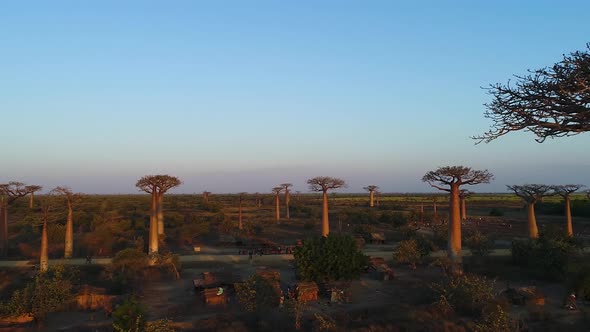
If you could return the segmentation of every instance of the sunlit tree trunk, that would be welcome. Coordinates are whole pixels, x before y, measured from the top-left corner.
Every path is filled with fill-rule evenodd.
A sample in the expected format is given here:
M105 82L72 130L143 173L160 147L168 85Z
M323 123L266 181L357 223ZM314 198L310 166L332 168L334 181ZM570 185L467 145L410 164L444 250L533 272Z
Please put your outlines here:
M567 226L567 232L568 236L573 236L572 216L571 215L571 206L570 197L569 195L565 195L565 210Z
M437 212L437 204L436 197L433 201L433 217L435 221L438 219Z
M449 257L453 260L457 262L461 262L461 228L460 209L459 186L458 184L451 184L450 201L449 235L449 246L448 251Z
M158 220L157 213L158 198L157 191L156 187L154 185L152 193L152 198L150 216L149 242L149 254L158 254L158 235L157 224Z
M157 204L157 213L156 211L157 219L157 225L158 235L165 235L164 228L163 205L163 199L164 195L163 193L159 193L157 199L158 199Z
M285 192L285 197L286 213L286 217L289 221L290 219L290 199L290 193L288 189L287 188Z
M322 236L327 237L329 233L329 218L328 199L328 195L326 190L324 190L323 192L323 196L322 217Z
M34 192L31 192L30 195L29 208L32 209L33 209L34 205Z
M1 201L0 204L0 254L5 255L7 250L8 242L7 237L8 239L7 218L7 206L6 206L4 201Z
M466 198L464 197L460 197L461 215L461 219L462 221L466 220L466 215L467 217L466 210Z
M40 271L45 273L48 269L48 247L47 226L47 218L44 218L41 240L40 264Z
M369 190L370 198L370 207L374 207L374 192L372 189L370 192Z
M72 258L73 254L73 210L72 206L69 202L68 205L68 210L66 226L65 237L65 245L64 258L68 258L66 259Z
M529 233L529 237L534 239L538 238L538 231L535 214L535 210L534 207L535 203L527 203L528 226Z
M275 202L275 206L276 220L279 225L280 223L280 204L279 193L276 193Z

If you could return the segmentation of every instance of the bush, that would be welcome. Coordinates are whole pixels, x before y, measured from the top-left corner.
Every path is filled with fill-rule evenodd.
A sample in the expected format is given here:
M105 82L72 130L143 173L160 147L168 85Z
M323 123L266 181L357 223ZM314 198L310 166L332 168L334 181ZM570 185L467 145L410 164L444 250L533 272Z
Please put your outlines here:
M139 332L145 330L145 321L146 311L134 297L130 297L119 305L117 305L112 314L114 330L118 332Z
M422 256L417 243L416 239L408 239L410 240L401 241L396 248L393 255L394 261L400 264L406 264L411 265L412 269L416 269L416 265L420 262Z
M574 239L565 235L561 232L549 232L541 233L539 239L530 239L518 241L513 241L511 250L513 263L529 268L533 274L540 278L551 280L562 280L566 275L571 259L579 253L580 246Z
M246 311L251 312L261 313L271 308L277 307L279 304L281 294L280 293L280 287L275 287L272 283L258 275L254 274L244 282L235 284L236 295L240 303Z
M407 225L410 221L408 214L401 212L384 212L379 218L379 222L381 223L390 224L394 226L395 227L402 227Z
M363 254L358 248L356 242L352 237L345 235L330 234L326 237L312 238L306 240L303 246L296 248L294 254L298 277L303 280L325 282L329 281L358 279L368 264L368 257Z
M46 271L37 273L33 282L29 283L25 288L15 291L9 301L3 304L1 308L4 313L8 315L31 315L40 324L48 314L66 309L73 299L72 288L72 276L68 269L61 266Z
M464 274L447 277L443 282L431 285L433 289L438 296L437 299L444 299L451 306L453 310L461 314L474 315L482 315L485 307L495 299L493 288L495 283L484 277L472 274Z
M111 264L108 268L112 280L124 283L126 286L129 281L133 281L139 279L143 274L144 270L149 264L149 260L148 255L134 248L128 248L118 252L113 259Z
M465 239L466 247L470 250L472 255L476 257L485 257L489 255L493 251L494 241L490 238L484 235L481 232L477 231L470 236Z
M590 301L590 265L586 265L581 267L578 271L575 272L571 278L568 283L568 288L573 292L586 301Z

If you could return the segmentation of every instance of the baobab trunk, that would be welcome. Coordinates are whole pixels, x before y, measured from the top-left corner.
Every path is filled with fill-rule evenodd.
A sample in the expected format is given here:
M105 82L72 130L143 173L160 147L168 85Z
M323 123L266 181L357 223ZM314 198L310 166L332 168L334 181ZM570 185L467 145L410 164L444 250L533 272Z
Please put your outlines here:
M31 192L30 195L29 208L32 209L33 209L34 205L34 192Z
M529 237L534 239L538 238L538 230L536 222L535 212L534 207L535 203L528 203L527 206L528 221Z
M466 220L466 199L465 197L461 197L460 199L461 207L461 219L462 221Z
M290 219L290 213L289 209L290 199L290 194L288 190L285 191L285 195L286 213L286 217L289 221Z
M276 220L279 225L280 223L280 204L279 195L277 192L275 199L276 207L275 205L276 215Z
M323 237L327 237L329 233L329 219L328 212L329 214L328 205L328 196L327 191L323 191L323 198L322 219L322 235Z
M451 259L455 262L461 262L461 249L462 245L461 240L461 229L460 208L459 185L451 185L450 200L450 204L449 233L448 254Z
M573 230L571 212L570 197L571 196L567 195L565 197L565 210L567 226L567 232L568 236L573 236Z
M374 193L371 189L370 194L370 207L374 207Z
M7 236L8 238L6 216L7 210L5 205L4 207L4 202L0 202L0 254L5 255L8 245Z
M47 226L47 220L44 220L43 224L41 242L40 264L40 271L45 273L48 269L48 247Z
M2 225L1 230L2 228L2 236L1 240L2 244L2 253L3 255L7 255L9 246L8 241L8 205L4 204L2 211L1 221Z
M158 254L158 235L157 224L158 220L157 215L157 209L158 201L157 194L157 190L154 186L152 194L151 210L150 215L149 242L149 254Z
M65 237L64 259L65 258L67 259L72 258L73 252L73 211L72 207L69 203L68 206L68 210L66 226Z
M159 193L161 194L158 194L157 209L156 213L157 217L157 225L158 235L164 235L164 227L163 206L163 197L164 197L163 193Z

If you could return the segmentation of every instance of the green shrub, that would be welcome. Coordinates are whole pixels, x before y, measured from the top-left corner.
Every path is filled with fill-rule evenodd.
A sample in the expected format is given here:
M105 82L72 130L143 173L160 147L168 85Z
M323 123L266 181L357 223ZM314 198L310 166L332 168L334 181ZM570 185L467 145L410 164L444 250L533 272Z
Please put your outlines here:
M294 256L299 279L305 280L322 282L340 280L350 280L357 279L368 264L368 257L363 254L358 248L356 242L352 237L345 235L330 234L326 237L319 237L307 239L302 246L295 249Z
M394 252L393 257L394 261L399 264L408 264L414 269L416 268L416 264L420 262L422 256L417 243L416 239L411 239L399 242Z
M114 330L118 332L139 332L145 330L145 322L146 310L134 297L130 297L120 304L116 306L112 314Z
M254 274L245 281L241 283L236 283L235 286L236 293L238 300L246 311L260 313L266 311L271 308L277 307L279 304L281 294L280 293L280 288L276 287L269 281L256 274Z
M575 272L570 278L568 288L573 292L577 293L580 297L586 301L590 301L590 265L584 265Z
M14 292L9 301L1 306L2 311L8 315L32 315L36 321L40 324L48 314L66 309L73 299L72 288L72 273L67 269L62 266L49 269L47 272L40 272L35 275L34 280L25 287Z
M440 283L433 284L432 288L438 296L437 299L444 298L453 309L457 313L470 315L482 315L485 307L492 302L495 298L493 287L494 287L494 282L482 276L471 274L464 274L462 275L452 275L446 278Z
M539 239L530 239L517 241L513 241L511 250L513 263L529 268L532 273L537 277L550 280L562 280L566 275L571 259L575 257L579 253L580 245L572 238L567 236L561 232L549 232L540 233Z
M472 255L476 257L485 257L489 255L493 251L494 241L490 238L484 235L481 232L477 231L470 236L465 239L466 247L470 250Z

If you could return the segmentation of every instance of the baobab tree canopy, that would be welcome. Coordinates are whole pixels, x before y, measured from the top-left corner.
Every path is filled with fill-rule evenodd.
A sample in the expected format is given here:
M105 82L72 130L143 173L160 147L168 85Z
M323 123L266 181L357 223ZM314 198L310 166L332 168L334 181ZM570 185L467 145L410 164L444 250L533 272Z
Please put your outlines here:
M539 184L526 184L524 185L507 185L507 188L515 193L516 195L524 200L528 203L535 203L539 200L544 196L550 195L551 189L552 191L552 186Z
M369 185L365 187L362 188L365 189L367 191L372 192L378 189L379 189L379 187L375 185Z
M526 76L515 76L516 80L512 83L490 85L488 92L493 98L491 102L485 105L486 109L485 117L491 119L493 123L490 130L482 135L474 137L478 142L489 142L512 131L526 130L536 134L536 142L542 142L548 137L552 138L575 135L590 130L590 44L586 44L586 51L577 51L563 56L563 60L550 67L530 71Z
M153 188L157 187L159 192L164 193L170 189L174 187L179 186L182 182L176 177L168 175L148 175L143 177L137 181L136 186L141 190L148 193L152 193Z
M556 194L564 197L573 193L586 186L579 184L569 184L567 185L557 185L551 186L551 188L555 193Z
M309 185L309 190L319 192L324 191L324 192L330 189L334 189L344 187L347 185L343 179L323 176L320 176L307 180L307 184Z
M12 181L6 184L0 184L0 195L7 196L7 203L10 204L15 200L28 194L32 192L32 190L39 186L27 186L23 183L14 181Z
M434 183L445 185L474 185L484 183L488 183L493 179L493 175L487 170L474 170L469 167L461 166L448 166L444 167L441 167L434 171L431 171L425 174L422 180L437 189L450 192L450 188L444 188Z

